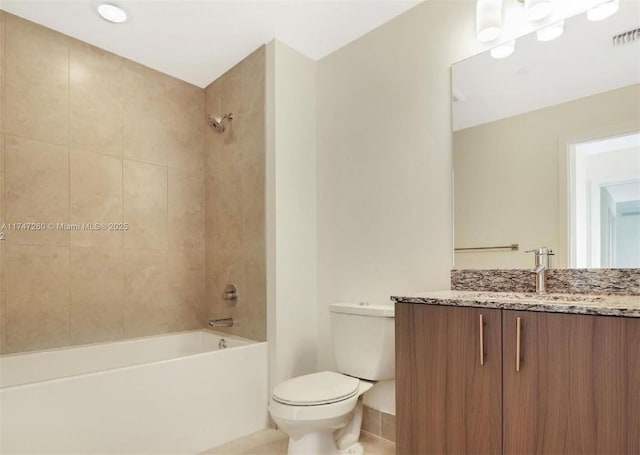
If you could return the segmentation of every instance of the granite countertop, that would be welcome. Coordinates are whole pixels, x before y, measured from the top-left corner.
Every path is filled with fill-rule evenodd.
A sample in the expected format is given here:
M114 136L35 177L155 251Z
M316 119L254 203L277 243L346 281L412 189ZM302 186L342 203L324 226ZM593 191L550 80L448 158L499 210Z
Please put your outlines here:
M391 296L392 300L397 303L405 303L473 307L560 313L632 317L640 317L640 296L622 295L553 294L540 295L529 293L478 291L440 291L442 292L411 293L400 296Z

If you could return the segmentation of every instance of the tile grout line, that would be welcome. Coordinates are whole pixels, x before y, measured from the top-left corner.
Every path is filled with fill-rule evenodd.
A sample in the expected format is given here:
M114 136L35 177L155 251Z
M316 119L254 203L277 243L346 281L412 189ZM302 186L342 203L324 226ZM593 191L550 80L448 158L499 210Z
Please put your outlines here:
M70 150L71 136L71 55L71 48L67 38L67 55L68 59L67 63L68 67L68 107L67 142L68 172L68 212L67 216L70 223L71 216L71 154ZM69 233L68 244L69 242L67 281L67 309L68 313L67 330L67 346L71 346L71 316L72 312L71 297L71 233Z
M2 106L0 106L0 136L2 155L0 157L2 169L2 186L0 189L0 195L2 206L0 216L2 216L2 222L5 222L6 204L6 174L5 170L6 166L6 162L5 158L6 152L5 146L4 121L4 115L6 99L5 81L6 49L5 15L3 11L0 11L0 20L1 34L0 32L1 44L0 55L2 67L2 74L0 74L0 83ZM4 283L5 268L4 259L4 249L7 247L0 248L0 302L2 314L2 330L0 344L0 354L4 354L6 349L7 337L6 323L7 315L6 295Z
M121 196L120 194L121 204L120 206L121 210L120 217L122 223L125 223L125 179L124 168L125 164L124 157L124 98L120 96L120 103L121 101L119 116L120 153L121 157L120 161L121 179L120 185L121 187ZM124 299L124 297L126 282L124 275L125 265L125 244L126 232L122 232L120 246L122 256L121 257L121 268L123 269L122 282L123 297L122 312L122 338L125 338L125 328L126 320L125 309L126 305ZM120 70L119 72L121 85L124 85L124 66L121 59L119 59Z
M116 155L94 150L90 150L79 147L74 147L68 144L62 144L29 137L8 132L3 132L4 135L38 143L60 147L66 147L70 150L73 149L80 152L86 153L90 153L113 158L122 160L123 161L128 161L161 167L165 167L180 171L194 174L200 171L204 172L204 169L198 170L194 168L178 167L178 166L143 160L137 158L129 157L122 155Z

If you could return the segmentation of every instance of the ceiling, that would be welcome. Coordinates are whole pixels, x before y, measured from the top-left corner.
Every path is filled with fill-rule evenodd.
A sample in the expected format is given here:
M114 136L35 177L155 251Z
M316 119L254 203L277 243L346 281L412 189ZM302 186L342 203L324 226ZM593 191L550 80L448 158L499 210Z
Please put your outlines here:
M453 85L455 97L465 99L453 103L453 127L454 131L513 116L640 82L640 40L617 47L612 46L612 35L640 27L640 1L620 1L620 9L615 15L602 21L589 22L583 12L567 20L564 34L552 42L540 42L533 33L517 38L515 53L505 59L495 60L486 52L453 65Z
M606 191L609 193L614 202L618 203L622 202L639 201L640 199L640 180L636 181L628 182L623 183L613 184L605 186Z
M99 0L0 0L1 9L89 43L200 87L205 87L261 45L276 38L314 60L320 59L414 6L421 1L397 0L331 0L327 1L301 0L278 1L208 0L104 0L123 7L128 12L130 20L123 24L111 24L101 19L95 11Z

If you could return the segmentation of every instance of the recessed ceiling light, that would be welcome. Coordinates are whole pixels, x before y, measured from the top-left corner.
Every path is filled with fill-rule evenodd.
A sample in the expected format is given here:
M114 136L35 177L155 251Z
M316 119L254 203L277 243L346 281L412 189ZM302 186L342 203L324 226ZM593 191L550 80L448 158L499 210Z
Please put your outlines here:
M512 40L491 49L490 53L491 57L496 59L500 59L508 57L514 53L515 49L515 40Z
M124 9L116 5L107 3L104 3L99 5L97 9L100 16L104 19L110 22L115 23L124 23L127 19L127 14Z
M537 31L537 39L540 41L550 41L556 39L564 33L565 21L560 21L560 22L550 25L541 29Z
M597 21L605 19L609 17L615 13L619 8L619 0L610 0L587 11L587 16L588 20L593 21Z

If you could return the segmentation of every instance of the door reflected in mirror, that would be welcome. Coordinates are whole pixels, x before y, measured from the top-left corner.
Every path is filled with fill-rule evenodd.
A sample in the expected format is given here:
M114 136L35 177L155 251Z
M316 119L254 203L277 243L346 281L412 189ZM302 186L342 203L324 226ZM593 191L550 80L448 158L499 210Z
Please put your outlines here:
M571 144L569 148L571 213L570 256L570 266L580 268L640 268L640 131L619 136L602 138L586 142Z

